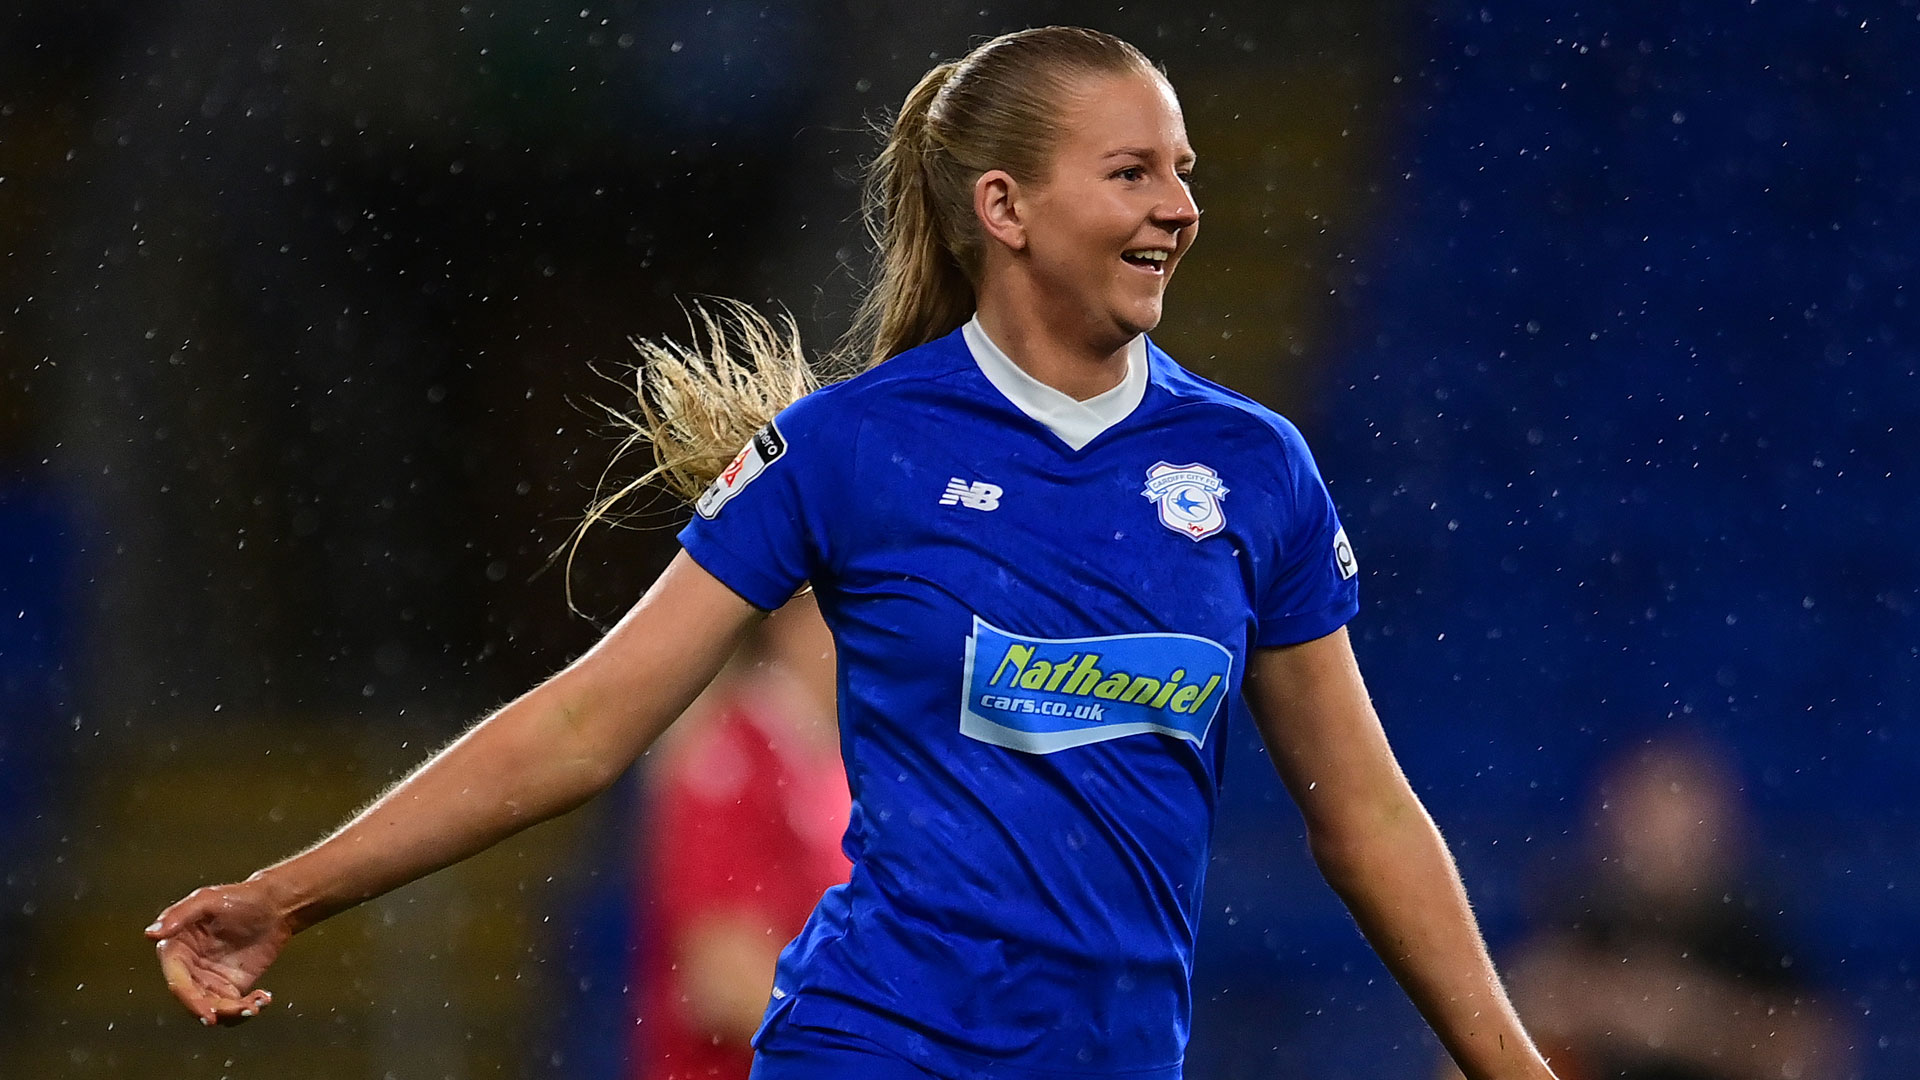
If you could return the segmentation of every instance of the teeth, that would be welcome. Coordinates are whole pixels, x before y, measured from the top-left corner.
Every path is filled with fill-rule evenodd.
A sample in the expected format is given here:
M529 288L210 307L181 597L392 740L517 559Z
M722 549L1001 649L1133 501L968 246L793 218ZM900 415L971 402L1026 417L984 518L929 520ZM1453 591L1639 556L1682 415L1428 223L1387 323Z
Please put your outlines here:
M1122 253L1124 258L1149 261L1158 263L1166 260L1168 256L1167 251L1155 249L1142 249Z

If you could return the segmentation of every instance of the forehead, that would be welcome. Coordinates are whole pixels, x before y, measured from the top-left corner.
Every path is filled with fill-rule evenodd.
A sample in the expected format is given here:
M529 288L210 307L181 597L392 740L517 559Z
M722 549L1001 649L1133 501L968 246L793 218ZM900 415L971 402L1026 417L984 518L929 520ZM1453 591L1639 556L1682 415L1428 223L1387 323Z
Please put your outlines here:
M1061 109L1061 154L1101 156L1123 148L1146 150L1176 158L1192 157L1180 105L1171 87L1162 78L1142 72L1083 77L1074 81Z

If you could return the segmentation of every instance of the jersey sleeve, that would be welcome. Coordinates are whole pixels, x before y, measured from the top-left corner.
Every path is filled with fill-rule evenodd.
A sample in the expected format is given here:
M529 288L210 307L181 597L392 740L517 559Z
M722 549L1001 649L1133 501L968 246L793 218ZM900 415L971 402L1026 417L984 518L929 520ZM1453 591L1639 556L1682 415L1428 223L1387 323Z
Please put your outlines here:
M769 612L780 607L823 568L830 551L832 524L841 519L843 469L839 460L842 444L821 391L791 405L752 438L695 504L695 515L677 536L682 546L698 564L754 606Z
M1273 503L1280 518L1275 524L1263 574L1258 582L1256 646L1267 647L1294 644L1322 637L1348 622L1358 611L1358 564L1324 482L1301 434L1290 423L1276 416L1275 430L1280 442L1278 496Z

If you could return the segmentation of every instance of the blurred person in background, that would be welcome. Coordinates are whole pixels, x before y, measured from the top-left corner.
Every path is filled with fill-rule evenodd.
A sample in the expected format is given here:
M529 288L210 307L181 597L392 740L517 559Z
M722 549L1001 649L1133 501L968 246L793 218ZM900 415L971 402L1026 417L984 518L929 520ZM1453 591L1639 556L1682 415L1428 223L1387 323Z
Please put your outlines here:
M205 1023L241 1023L269 1001L254 984L297 931L577 806L604 789L686 709L757 620L810 584L837 644L842 735L852 796L850 884L830 890L780 960L767 1014L754 1038L759 1080L1040 1075L1179 1080L1191 1018L1193 953L1229 716L1256 725L1305 822L1315 861L1410 998L1472 1080L1552 1080L1499 983L1446 846L1394 757L1360 675L1344 625L1358 612L1357 562L1300 432L1277 414L1188 373L1145 337L1159 323L1166 284L1199 228L1185 122L1167 77L1132 45L1094 31L1054 27L1001 36L929 71L909 95L872 170L879 272L840 360L860 373L817 392L797 340L736 304L715 325L714 356L656 344L644 348L655 393L641 398L664 470L696 504L678 555L639 603L582 658L469 731L322 843L237 883L195 890L148 927L171 990Z
M780 949L799 932L824 890L846 881L851 865L839 847L851 807L836 740L833 643L810 593L793 599L764 622L699 702L663 737L651 756L643 805L637 984L640 991L632 1044L633 1080L746 1080L753 1060L750 1039L764 1015Z
M70 708L78 616L70 598L77 555L71 539L78 504L66 488L29 464L28 433L37 418L31 410L23 373L11 372L0 380L0 612L0 747L0 973L26 971L36 897L48 873L49 822L64 790L63 760L56 752L63 710ZM0 1044L13 1026L30 991L28 981L10 976L0 979Z
M1839 1080L1851 1074L1845 1026L1818 998L1768 909L1743 881L1749 823L1737 775L1715 747L1692 734L1667 734L1634 747L1606 764L1592 793L1586 874L1562 884L1550 925L1522 944L1510 966L1512 991L1524 1017L1563 1080Z

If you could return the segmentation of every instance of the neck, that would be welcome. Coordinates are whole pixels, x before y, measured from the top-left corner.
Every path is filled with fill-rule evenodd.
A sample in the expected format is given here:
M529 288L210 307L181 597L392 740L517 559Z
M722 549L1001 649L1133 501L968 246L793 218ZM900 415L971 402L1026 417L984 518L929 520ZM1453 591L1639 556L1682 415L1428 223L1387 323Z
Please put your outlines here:
M1095 339L1079 326L1061 326L1058 319L1045 318L1031 299L1032 293L982 289L978 297L978 318L988 337L1021 369L1037 380L1081 402L1117 387L1128 374L1128 349L1132 336L1113 341L1114 333Z

